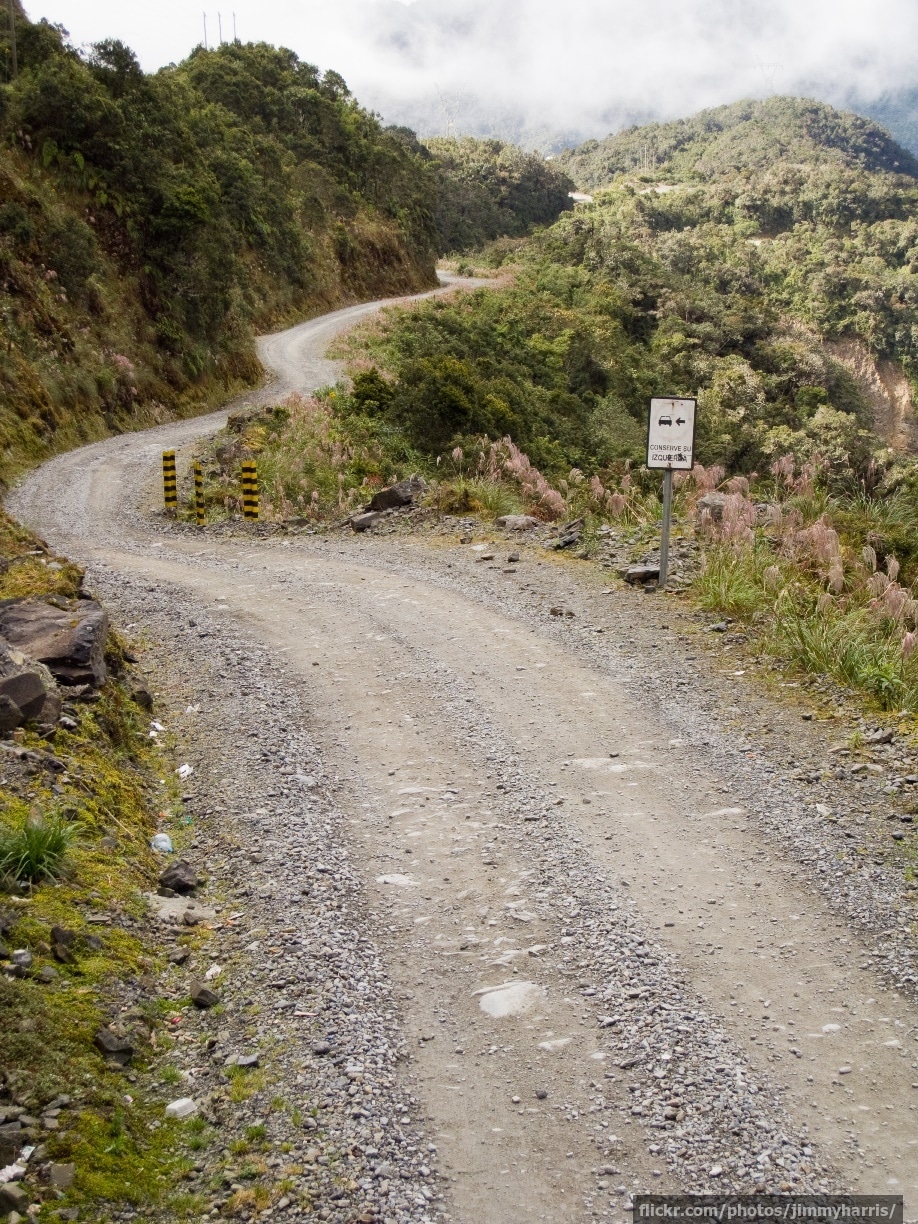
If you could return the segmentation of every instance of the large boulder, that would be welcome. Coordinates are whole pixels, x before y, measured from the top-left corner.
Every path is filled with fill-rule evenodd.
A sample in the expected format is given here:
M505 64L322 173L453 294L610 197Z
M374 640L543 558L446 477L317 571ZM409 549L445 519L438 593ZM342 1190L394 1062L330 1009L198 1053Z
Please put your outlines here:
M706 510L715 524L722 520L724 509L728 499L728 495L715 489L701 497L696 504L696 514L699 524Z
M104 608L94 600L77 600L64 607L36 599L26 598L0 601L0 635L12 645L46 666L57 680L66 685L91 684L98 688L107 680L104 652L109 625L108 616Z
M32 719L52 725L60 715L62 700L51 672L41 663L29 658L6 641L0 639L0 733L5 733Z
M412 476L382 490L375 494L366 508L369 511L382 511L390 509L395 509L411 504L417 496L425 491L427 486L423 478L417 475Z

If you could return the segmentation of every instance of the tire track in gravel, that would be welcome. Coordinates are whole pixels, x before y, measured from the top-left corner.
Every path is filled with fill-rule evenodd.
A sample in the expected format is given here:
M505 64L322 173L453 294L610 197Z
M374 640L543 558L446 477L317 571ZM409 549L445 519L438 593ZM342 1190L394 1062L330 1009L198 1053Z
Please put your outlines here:
M914 1092L904 1059L914 1058L915 1009L857 966L826 922L826 905L736 805L722 800L725 779L688 758L616 678L497 603L443 585L443 557L431 555L410 575L379 546L267 541L252 544L155 533L123 491L146 480L165 431L115 441L57 461L14 501L17 509L77 557L95 557L122 573L174 584L283 660L289 683L321 720L323 752L343 778L339 794L381 953L399 991L421 1099L441 1153L451 1207L462 1222L614 1216L633 1189L760 1187L904 1192L915 1210ZM37 505L52 469L74 513ZM730 1004L762 1022L758 1033L736 1019ZM776 928L795 955L774 957Z

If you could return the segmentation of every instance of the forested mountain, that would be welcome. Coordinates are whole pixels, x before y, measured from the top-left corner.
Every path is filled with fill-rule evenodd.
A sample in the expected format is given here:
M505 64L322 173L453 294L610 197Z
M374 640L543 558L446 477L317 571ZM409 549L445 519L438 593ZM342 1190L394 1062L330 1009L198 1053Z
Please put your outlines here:
M501 235L522 237L535 224L549 224L572 205L569 196L575 185L561 169L540 156L496 140L478 140L468 137L456 140L442 138L426 140L424 144L438 163L441 184L437 215L437 226L442 250L456 252L480 245Z
M610 182L607 189L510 253L516 264L512 287L447 303L432 303L388 320L372 351L388 387L359 382L355 394L406 430L413 444L434 453L480 434L510 434L541 468L557 475L573 467L599 473L627 458L641 460L648 396L660 393L698 395L700 458L735 471L767 470L776 455L793 452L802 463L818 455L854 480L881 445L870 430L886 412L889 439L907 446L909 382L918 376L918 183L916 162L874 124L806 100L776 99L710 111L678 124L649 126L573 152L563 163L581 187ZM506 245L497 244L480 257L495 266L507 257Z
M341 77L303 62L291 51L262 44L225 43L213 50L198 49L183 63L148 76L129 49L116 41L98 44L84 57L73 50L58 27L30 21L17 9L18 74L13 78L8 30L0 30L0 60L12 78L0 87L0 300L5 342L0 350L0 477L49 448L202 408L258 378L254 332L353 300L419 290L433 285L436 254L464 237L479 242L501 233L522 233L531 220L550 220L566 205L567 180L496 142L476 150L476 166L495 168L485 186L469 184L467 147L440 145L443 164L407 130L386 128L353 99Z
M691 118L630 128L600 141L591 140L558 156L557 161L585 191L609 184L617 175L638 173L685 182L754 175L781 166L842 168L853 171L918 174L918 159L893 141L887 132L872 121L809 99L774 97L763 101L747 100L701 112Z

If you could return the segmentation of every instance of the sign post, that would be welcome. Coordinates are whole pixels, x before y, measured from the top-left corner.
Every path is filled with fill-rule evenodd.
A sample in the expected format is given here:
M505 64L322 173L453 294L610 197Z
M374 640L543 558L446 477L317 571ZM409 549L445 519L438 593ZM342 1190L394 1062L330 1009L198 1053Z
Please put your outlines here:
M650 470L664 470L663 517L661 530L659 588L665 587L668 573L669 543L672 503L673 472L679 470L691 470L693 466L696 408L696 399L690 398L652 397L648 425L646 465Z

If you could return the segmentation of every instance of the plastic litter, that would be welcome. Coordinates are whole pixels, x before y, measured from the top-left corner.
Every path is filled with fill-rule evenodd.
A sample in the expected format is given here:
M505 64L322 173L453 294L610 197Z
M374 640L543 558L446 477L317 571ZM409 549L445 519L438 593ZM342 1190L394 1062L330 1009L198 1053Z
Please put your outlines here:
M194 772L193 768L190 764L184 763L177 768L175 772L181 780L185 780Z
M171 839L166 833L158 833L151 839L151 847L155 850L161 853L172 853L174 849Z

